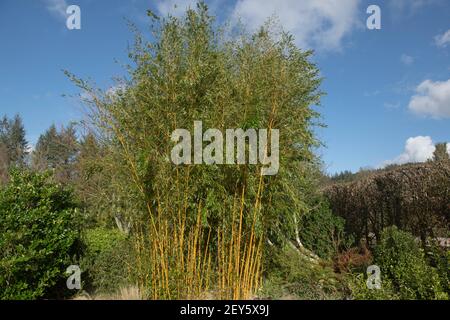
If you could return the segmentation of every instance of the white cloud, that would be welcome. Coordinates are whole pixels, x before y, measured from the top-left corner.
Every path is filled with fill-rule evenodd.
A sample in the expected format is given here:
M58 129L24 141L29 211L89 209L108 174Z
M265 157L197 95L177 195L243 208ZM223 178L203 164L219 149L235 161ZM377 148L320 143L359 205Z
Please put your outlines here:
M400 60L403 64L408 66L414 63L414 58L411 56L404 54L402 54L400 58Z
M396 102L397 103L386 102L385 104L384 102L384 107L388 109L397 109L401 106L400 103Z
M31 143L28 143L25 149L25 151L29 154L30 154L35 151L35 145Z
M412 97L409 103L409 109L415 113L433 117L434 118L450 118L450 79L443 82L428 80L423 81L416 89L417 94Z
M382 92L379 90L375 90L371 91L366 91L362 94L366 97L372 97L377 96Z
M447 143L446 147L447 145L447 152L450 156L450 143Z
M232 17L235 20L239 18L250 28L253 30L262 25L266 20L274 15L278 17L280 22L284 29L290 32L296 37L296 41L298 45L305 48L309 48L329 50L337 50L341 49L343 39L351 32L354 27L358 25L358 10L359 0L342 0L338 1L330 0L305 0L301 1L295 0L276 1L262 0L238 0L233 10Z
M444 33L445 34L435 36L434 41L435 39L435 44L439 47L445 47L450 44L450 30L449 30Z
M384 162L381 166L382 167L393 164L401 164L419 162L424 162L432 158L436 148L430 136L418 136L409 138L406 142L404 152L393 160L389 160Z
M390 8L397 11L403 12L407 11L409 13L414 13L419 9L425 6L434 4L439 2L441 0L390 0L389 3Z
M68 7L69 6L65 0L43 0L45 1L47 10L51 12L51 13L60 18L66 19L67 15L66 16L66 11Z
M113 98L117 97L120 93L124 93L126 90L126 85L124 84L118 84L114 86L112 86L106 90L106 94L109 98Z
M185 11L189 8L195 8L196 6L197 0L158 0L156 3L156 7L158 11L161 15L165 16L170 13L171 14L175 16L179 16L184 14Z
M86 91L82 91L79 95L81 100L84 101L92 101L94 97L90 92Z
M285 30L291 32L296 38L297 44L304 48L313 48L319 50L340 50L345 37L350 34L354 27L361 23L358 19L358 6L361 0L301 0L285 0L281 1L263 0L237 0L234 7L224 0L212 0L208 2L208 6L226 15L230 12L230 20L235 24L239 19L253 31L264 24L268 18L276 16ZM164 15L171 14L177 16L182 15L188 7L195 8L196 0L157 0L156 7L159 14Z

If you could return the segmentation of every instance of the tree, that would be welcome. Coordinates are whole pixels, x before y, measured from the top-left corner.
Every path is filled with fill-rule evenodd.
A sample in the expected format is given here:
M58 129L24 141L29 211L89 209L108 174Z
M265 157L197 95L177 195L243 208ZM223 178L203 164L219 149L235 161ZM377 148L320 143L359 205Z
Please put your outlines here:
M10 121L7 117L6 114L0 121L0 143L1 143L7 146L9 142L9 133Z
M25 137L26 133L25 134L25 129L21 117L17 114L12 121L10 135L10 158L11 162L19 166L24 165L25 157L28 152L27 147L28 147L28 143Z
M447 144L445 143L438 143L437 145L436 143L436 148L433 154L433 161L450 161L450 156L447 150Z
M61 182L67 182L71 181L74 175L74 166L79 148L74 125L71 124L66 127L62 127L59 132L53 124L44 134L42 134L39 138L32 158L33 168L40 170L44 170L51 169L55 171L55 178Z
M49 168L54 168L56 164L56 153L55 149L57 144L58 138L56 127L53 124L45 133L40 136L34 150L32 157L32 162L33 168L40 170L45 170Z
M8 151L6 145L2 143L0 143L0 183L5 183L8 177L9 163L8 155Z
M343 171L338 173L336 173L331 177L331 181L334 182L349 182L355 179L355 176L358 174L355 174L348 170Z
M25 158L28 152L28 143L26 139L26 135L22 119L19 115L15 115L14 119L8 119L5 115L0 122L0 145L3 145L3 152L7 152L7 168L10 168L12 166L25 166Z
M116 189L110 186L114 184L113 180L114 174L110 174L116 169L110 165L115 161L109 160L110 154L107 149L101 143L98 137L93 132L89 132L80 139L79 148L79 152L76 159L75 168L76 176L75 174L74 185L77 196L88 209L89 217L92 222L103 227L109 227L114 226L115 215L118 214L117 200L115 196Z

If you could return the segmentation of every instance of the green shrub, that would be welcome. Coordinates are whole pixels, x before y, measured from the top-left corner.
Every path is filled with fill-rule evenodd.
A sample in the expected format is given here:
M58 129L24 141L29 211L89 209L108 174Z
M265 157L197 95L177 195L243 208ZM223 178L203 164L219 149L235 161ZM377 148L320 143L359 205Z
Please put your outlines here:
M274 299L304 299L308 300L343 299L345 294L344 287L339 275L335 274L331 265L322 263L312 262L301 256L297 251L290 247L286 247L282 250L274 249L273 255L273 259L270 264L271 268L267 273L263 284L263 288L260 297Z
M366 285L363 275L357 275L350 283L353 298L358 299L392 299L396 298L404 300L413 299L423 300L438 299L448 299L448 295L444 290L437 270L428 264L424 252L411 234L398 230L395 226L385 229L382 233L381 238L375 249L374 257L375 261L374 263L380 267L381 271L382 290L369 290Z
M70 258L75 254L77 235L76 207L71 193L50 181L50 175L27 172L11 171L9 184L0 191L0 299L32 299L57 297L66 292L65 283L65 269L74 262Z
M369 289L366 282L367 278L364 273L357 274L347 274L347 281L351 294L352 299L359 300L396 300L400 299L400 295L397 293L390 280L387 278L382 277L382 284L381 289Z
M84 254L81 263L81 268L83 272L82 280L85 289L99 293L113 293L122 287L127 285L129 272L127 262L130 258L130 249L129 242L126 236L118 230L102 228L88 229L83 236Z
M428 265L423 251L415 240L411 234L399 230L395 227L391 227L384 230L382 234L380 243L376 246L375 255L375 261L380 267L383 276L391 280L394 286L398 291L402 299L438 299L446 296L445 292L443 292L438 273L435 268Z
M327 203L320 199L317 203L313 203L314 210L302 216L300 223L300 238L305 246L323 259L330 259L337 253L341 246L345 246L350 244L346 238L344 232L345 222L343 218L333 215Z
M450 295L450 250L441 247L435 242L429 249L427 253L428 260L430 265L436 268L439 275L440 282L444 290L449 297Z

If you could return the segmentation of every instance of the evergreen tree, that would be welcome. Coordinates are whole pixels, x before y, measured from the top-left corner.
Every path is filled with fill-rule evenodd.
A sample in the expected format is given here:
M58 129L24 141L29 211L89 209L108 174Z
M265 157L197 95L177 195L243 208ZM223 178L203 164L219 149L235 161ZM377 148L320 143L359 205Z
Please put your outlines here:
M32 159L34 169L45 170L50 168L54 168L56 163L56 148L58 137L57 131L55 125L52 125L46 132L39 137Z
M0 156L3 160L3 164L7 170L12 166L21 166L25 165L25 158L28 152L28 143L25 137L26 134L22 119L19 115L15 115L14 119L8 119L5 115L0 122L0 145L3 145L0 149L3 154Z
M28 143L25 137L25 130L22 119L19 115L16 115L14 119L11 121L10 134L10 161L16 165L20 166L25 164L25 157L28 152L27 147L28 149Z
M8 140L8 120L5 115L0 121L0 182L5 183L8 177L9 163Z
M0 184L3 183L5 183L8 177L8 165L9 167L8 160L8 155L6 145L0 142Z
M39 138L32 159L33 167L38 170L42 170L53 169L55 172L55 177L62 182L67 182L73 178L74 165L78 151L78 143L74 126L72 124L63 128L58 132L54 124L43 134Z
M450 156L447 151L447 144L445 143L438 143L437 145L436 143L436 148L433 155L433 160L436 161L448 161L450 160Z

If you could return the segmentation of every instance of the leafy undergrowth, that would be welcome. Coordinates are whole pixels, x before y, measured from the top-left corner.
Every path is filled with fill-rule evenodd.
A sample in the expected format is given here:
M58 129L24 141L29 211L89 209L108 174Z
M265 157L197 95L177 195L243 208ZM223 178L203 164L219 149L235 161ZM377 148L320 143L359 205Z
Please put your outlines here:
M313 262L299 254L296 250L290 247L286 247L279 252L274 254L271 271L268 272L258 298L267 299L290 299L313 300L336 300L345 299L348 294L344 284L342 275L335 273L331 262L320 260L317 262Z

